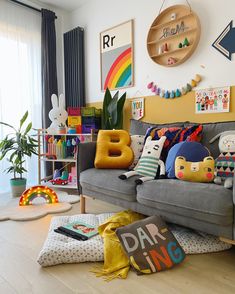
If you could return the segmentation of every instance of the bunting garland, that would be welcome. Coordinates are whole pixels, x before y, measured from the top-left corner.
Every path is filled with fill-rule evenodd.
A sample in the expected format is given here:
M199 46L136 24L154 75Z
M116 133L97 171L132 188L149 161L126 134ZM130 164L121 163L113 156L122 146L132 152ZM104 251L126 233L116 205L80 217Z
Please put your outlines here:
M147 86L147 88L157 95L163 98L170 99L168 98L174 99L172 98L177 98L181 96L187 94L185 93L191 92L193 88L197 86L201 80L201 76L198 74L196 74L194 79L192 79L190 83L188 83L184 86L179 89L178 87L176 90L166 90L160 87L156 84L154 82L150 82Z

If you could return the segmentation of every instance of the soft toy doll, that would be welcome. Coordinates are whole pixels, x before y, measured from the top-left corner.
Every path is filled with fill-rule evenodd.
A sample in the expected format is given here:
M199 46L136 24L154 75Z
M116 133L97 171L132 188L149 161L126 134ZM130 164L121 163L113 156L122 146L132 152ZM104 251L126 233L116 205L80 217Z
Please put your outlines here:
M233 187L233 182L235 163L235 130L231 130L233 131L226 131L219 134L210 140L210 143L213 143L216 139L220 138L219 141L219 149L221 153L215 161L215 177L214 182L217 184L222 184L224 181L224 187L229 189Z
M166 136L162 136L159 140L152 140L152 136L148 136L146 140L142 154L134 170L124 173L118 177L123 180L124 180L135 175L139 175L144 176L134 182L138 183L136 184L141 184L147 181L155 179L155 177L159 167L160 167L160 178L166 177L165 176L165 167L164 163L160 158L161 153L164 143L166 139Z
M59 100L55 94L52 94L51 99L52 104L52 108L49 113L49 117L52 122L50 126L47 130L48 134L54 134L58 133L58 127L62 125L65 126L66 126L66 120L68 116L68 114L66 110L65 109L65 98L63 94L59 95Z

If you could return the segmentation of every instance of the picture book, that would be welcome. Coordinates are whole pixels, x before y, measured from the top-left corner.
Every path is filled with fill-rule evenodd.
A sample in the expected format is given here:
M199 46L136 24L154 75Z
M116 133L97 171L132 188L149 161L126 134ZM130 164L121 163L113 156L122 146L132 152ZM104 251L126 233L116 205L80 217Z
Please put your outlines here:
M98 232L97 228L93 226L88 224L81 221L77 221L77 222L70 223L66 225L62 226L61 225L58 229L61 231L65 231L64 232L73 236L74 235L75 235L81 238L81 240L87 240L92 237L98 234Z

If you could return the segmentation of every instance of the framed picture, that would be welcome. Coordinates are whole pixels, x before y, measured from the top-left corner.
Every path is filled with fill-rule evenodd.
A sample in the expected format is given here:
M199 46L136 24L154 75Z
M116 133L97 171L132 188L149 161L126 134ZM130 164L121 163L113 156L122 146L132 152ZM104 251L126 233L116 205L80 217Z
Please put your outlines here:
M217 87L219 88L204 89L195 91L195 112L198 114L208 113L212 113L229 112L230 104L230 87Z
M107 87L111 90L123 88L130 87L134 85L133 63L133 20L130 20L100 33L100 54L101 76L101 90L105 90Z

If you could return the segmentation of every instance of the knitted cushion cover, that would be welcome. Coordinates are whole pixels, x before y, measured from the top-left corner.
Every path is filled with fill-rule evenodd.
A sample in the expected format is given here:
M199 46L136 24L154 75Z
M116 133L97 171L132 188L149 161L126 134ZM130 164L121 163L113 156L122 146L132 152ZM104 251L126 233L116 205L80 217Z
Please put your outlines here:
M159 140L161 136L166 136L167 138L164 144L164 146L161 154L162 160L163 158L164 162L170 149L176 144L180 142L187 141L193 141L200 142L202 138L203 125L195 125L193 126L185 127L181 127L161 128L161 129L154 127L149 128L146 133L145 138L145 139L149 136L150 136L155 140Z
M144 135L132 135L131 138L131 146L130 146L134 154L134 159L132 163L129 167L130 170L134 169L134 168L137 164L141 156L143 149L144 145L145 137Z

